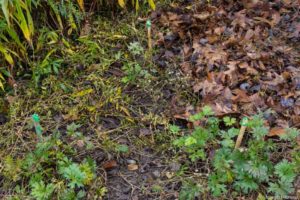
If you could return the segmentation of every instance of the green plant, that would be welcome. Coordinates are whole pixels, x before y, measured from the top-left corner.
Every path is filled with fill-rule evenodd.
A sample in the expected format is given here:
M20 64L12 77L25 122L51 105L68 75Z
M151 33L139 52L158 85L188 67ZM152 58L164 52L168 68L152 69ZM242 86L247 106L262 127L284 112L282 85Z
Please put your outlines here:
M145 69L144 71L138 63L126 63L122 68L124 71L126 75L126 76L122 78L122 82L125 83L132 83L137 80L138 77L143 78L148 76L149 74Z
M24 158L20 159L21 158L14 159L9 156L5 159L4 171L5 178L13 182L16 182L21 180L25 182L29 181L30 191L29 195L37 199L43 200L46 199L53 199L55 195L60 199L64 199L69 200L85 196L84 187L91 185L96 176L95 177L96 166L95 162L90 158L86 158L81 162L75 162L71 159L76 154L76 150L66 142L61 141L59 132L55 131L51 136L46 137L42 135L41 136L33 151L26 154ZM80 127L74 123L70 125L69 124L67 132L72 134L76 134L76 130ZM13 169L11 165L14 165L14 175L9 170Z
M181 148L189 154L189 158L193 161L200 159L204 160L206 158L205 153L205 148L208 142L213 139L217 133L218 129L215 128L218 127L219 122L216 118L212 117L211 117L207 119L208 126L202 127L198 126L194 129L192 133L186 136L181 137L178 139L174 141L174 145ZM190 117L190 120L194 122L202 119L207 116L211 116L213 114L211 108L207 107L204 107L202 112L199 113Z
M69 125L67 125L67 133L69 136L80 137L82 136L82 133L78 131L77 131L79 127L80 129L81 125L77 125L77 124L73 122L74 123L72 123Z
M81 26L85 18L85 6L89 6L89 10L100 8L105 8L110 4L110 8L120 6L124 8L130 5L139 11L140 3L147 4L150 8L154 10L156 6L153 0L134 0L130 1L122 0L115 1L101 0L90 1L78 0L67 1L63 0L50 0L46 1L34 0L2 0L0 3L0 52L2 60L0 64L4 69L0 71L0 89L5 90L6 82L13 86L15 76L26 74L32 76L34 83L37 85L41 78L52 73L58 73L62 60L57 58L67 53L74 54L70 47L61 48L57 41L61 41L65 44L64 36L72 36L79 37ZM135 49L134 52L139 53L141 49ZM94 56L88 58L93 60ZM47 38L43 37L47 34ZM71 56L76 58L76 55ZM11 81L6 81L7 78ZM59 40L57 39L63 37Z
M51 196L55 188L54 184L51 183L46 185L44 185L46 184L42 181L38 182L33 182L31 185L31 195L38 200L41 200L50 199Z
M283 160L275 165L275 176L276 174L278 180L275 182L270 183L270 185L268 191L275 194L276 197L281 198L282 198L288 194L294 192L293 183L296 176L295 163L288 162L286 159Z
M117 145L115 149L116 151L121 153L125 153L129 152L129 147L126 145L120 144L122 145Z
M204 107L202 112L192 115L189 119L194 125L192 132L175 140L174 145L188 154L192 162L197 162L197 160L208 160L207 152L214 148L215 152L213 157L210 161L213 171L209 174L208 181L208 188L214 196L219 196L227 192L230 187L239 192L247 194L258 189L263 189L262 185L268 185L268 190L265 192L273 193L277 197L281 197L286 196L293 191L293 184L298 170L296 166L297 156L291 161L283 159L276 163L270 159L278 150L278 146L270 139L265 139L270 129L264 125L264 121L261 114L251 117L247 124L246 139L244 137L243 147L235 149L235 144L236 138L239 134L240 129L236 127L236 119L228 117L222 119L227 128L224 130L221 129L221 120L213 116L212 110L208 107ZM285 134L280 136L282 142L288 141L292 144L292 148L297 148L296 138L299 134L298 129L287 129ZM172 126L173 133L179 132L177 127Z
M131 42L128 47L129 50L131 54L135 56L139 55L143 55L141 54L145 51L144 50L140 43L138 42Z
M193 200L197 197L203 192L203 188L200 184L196 184L193 182L189 180L189 181L184 182L179 194L179 200Z
M61 166L59 169L60 174L69 181L69 182L68 186L73 189L73 188L78 187L83 187L83 183L86 178L85 172L84 174L80 169L78 164L77 163L73 163L67 166Z

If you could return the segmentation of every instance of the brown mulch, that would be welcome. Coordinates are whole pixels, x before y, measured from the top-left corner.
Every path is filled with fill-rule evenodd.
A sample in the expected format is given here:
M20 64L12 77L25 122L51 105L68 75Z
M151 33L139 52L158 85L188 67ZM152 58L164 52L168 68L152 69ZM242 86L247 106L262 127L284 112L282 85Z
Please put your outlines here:
M197 1L190 1L184 4L173 4L172 8L158 10L151 15L155 25L156 45L160 52L153 58L158 66L165 67L171 64L178 66L183 74L189 78L192 90L199 98L200 104L186 107L185 111L174 113L175 118L186 118L190 112L194 112L204 105L211 105L217 115L226 115L234 114L240 116L250 116L258 112L264 112L264 116L271 127L282 128L293 126L300 127L300 28L299 1L288 0L260 1L255 0L249 1L240 1L220 0L209 3Z

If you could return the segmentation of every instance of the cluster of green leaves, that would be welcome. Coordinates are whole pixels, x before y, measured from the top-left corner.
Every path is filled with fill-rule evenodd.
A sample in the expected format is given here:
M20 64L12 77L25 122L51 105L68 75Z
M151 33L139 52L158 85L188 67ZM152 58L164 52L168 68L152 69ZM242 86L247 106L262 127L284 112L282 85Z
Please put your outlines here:
M198 196L204 191L203 187L199 184L195 184L193 181L189 180L188 180L183 183L179 196L179 199L182 200L193 200Z
M150 75L148 71L142 68L140 64L135 62L128 62L130 63L126 63L122 68L126 75L122 78L122 82L125 83L132 83L136 82L138 78L145 79L147 79ZM133 42L128 45L128 49L131 54L133 57L140 56L144 56L144 49L139 42Z
M77 149L62 141L59 132L55 132L50 136L41 138L32 152L26 154L23 159L14 159L9 156L6 157L4 163L4 171L3 175L7 179L16 183L20 181L29 181L29 194L36 199L40 200L53 199L55 195L59 199L63 199L67 200L84 198L86 194L84 187L92 184L92 182L95 178L96 164L92 159L86 158L80 163L72 161L72 157L76 154ZM77 130L78 126L75 124L71 124L67 129L67 135L82 135ZM26 187L21 189L27 191Z
M125 8L129 3L138 10L141 2L144 4L148 4L150 8L155 9L155 4L153 0L149 0L141 1L137 0L129 1L122 0L114 1L104 1L74 0L70 1L62 0L50 0L46 1L36 0L1 0L0 5L0 58L2 58L0 72L0 89L5 90L4 84L6 79L8 78L13 80L15 76L26 72L30 72L36 85L42 76L48 75L54 73L58 73L62 60L58 58L66 54L66 50L69 54L72 51L67 47L62 50L58 41L63 43L64 46L68 46L65 38L72 36L79 36L82 23L86 15L85 10L85 6L90 6L89 10L108 5L119 6ZM50 42L47 40L51 38ZM52 46L57 43L54 47Z
M269 131L268 127L264 126L264 121L261 114L253 116L247 123L247 135L242 148L235 149L235 142L240 130L237 125L237 121L235 118L225 117L221 120L213 116L213 113L210 107L204 107L201 113L190 116L190 121L194 122L194 129L190 134L180 137L174 141L174 145L187 153L192 162L199 160L209 160L212 171L209 175L208 180L208 188L214 196L219 196L227 193L228 188L248 195L250 192L260 190L280 198L284 197L294 191L293 184L296 176L299 171L299 151L296 150L297 144L296 139L299 134L298 129L287 129L285 134L280 136L282 143L287 142L291 145L290 150L292 152L290 160L283 158L275 162L271 159L279 150L279 146L271 139L265 138ZM181 131L178 127L172 125L170 129L172 133L177 133ZM215 150L213 159L208 158L206 151ZM263 190L265 184L268 186L268 190ZM183 187L182 192L186 191Z
M69 35L74 31L79 31L79 27L84 15L79 9L77 3L72 1L58 1L54 0L44 1L34 0L36 1L18 0L4 0L0 2L1 9L0 16L0 55L4 58L1 64L3 67L0 72L0 86L4 91L4 77L12 78L18 73L22 73L25 68L29 68L33 73L33 78L35 81L42 76L53 72L57 73L61 62L60 59L54 59L50 57L57 49L50 48L49 45L53 44L53 41L58 39L58 35L54 31L50 30L51 28L59 30L62 34L66 29ZM52 42L46 41L52 36ZM54 26L50 26L49 22L57 25ZM48 38L44 38L47 34Z
M205 127L197 126L190 135L184 136L174 141L174 144L178 147L185 151L189 154L189 158L193 161L200 159L204 160L206 158L205 149L209 142L213 140L218 132L219 131L218 126L219 123L217 119L213 117L209 117L207 121L208 124ZM204 107L202 112L197 114L190 117L190 120L195 122L201 119L206 116L211 116L213 113L210 107ZM179 131L178 127L176 130L173 126L173 133L175 130L175 132Z
M144 71L141 66L137 63L126 63L122 68L126 75L122 78L122 82L125 83L131 83L135 82L138 78L140 78L144 77L148 75L148 73L145 69Z
M128 49L132 55L136 56L138 55L142 55L144 51L144 49L139 42L131 42L128 47Z

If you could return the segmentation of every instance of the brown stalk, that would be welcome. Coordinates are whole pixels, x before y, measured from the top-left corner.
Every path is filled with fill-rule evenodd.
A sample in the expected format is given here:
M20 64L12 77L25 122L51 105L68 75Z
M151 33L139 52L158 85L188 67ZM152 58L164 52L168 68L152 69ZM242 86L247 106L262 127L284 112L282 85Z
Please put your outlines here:
M240 129L238 137L236 141L235 148L236 149L238 149L240 146L243 139L244 134L246 129L246 126L241 126L241 129Z

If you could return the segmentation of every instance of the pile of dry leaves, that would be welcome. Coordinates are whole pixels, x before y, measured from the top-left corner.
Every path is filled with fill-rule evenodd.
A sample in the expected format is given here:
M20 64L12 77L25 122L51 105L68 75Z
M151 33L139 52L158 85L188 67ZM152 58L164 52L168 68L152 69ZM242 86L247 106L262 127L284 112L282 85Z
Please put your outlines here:
M201 100L201 105L192 108L196 112L202 105L212 105L217 115L234 114L250 116L260 111L266 112L265 116L270 126L275 127L283 127L293 126L300 127L300 25L299 2L294 0L252 1L241 1L221 0L210 3L195 1L186 5L174 5L172 9L167 10L159 10L151 15L157 27L163 27L167 31L155 33L157 37L156 44L159 50L159 55L155 57L158 65L165 67L172 63L180 66L181 70L190 80L193 90ZM186 113L175 113L179 116L185 117Z

